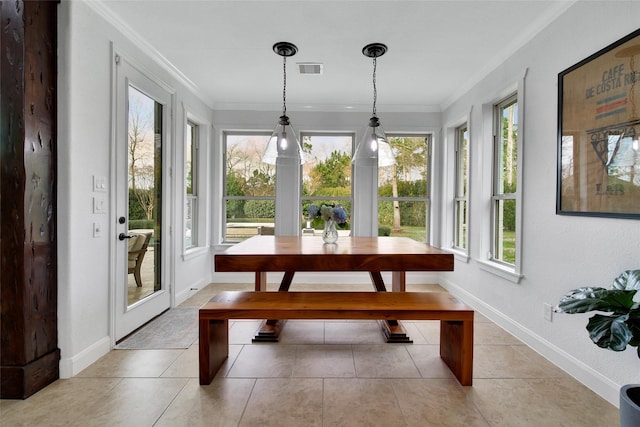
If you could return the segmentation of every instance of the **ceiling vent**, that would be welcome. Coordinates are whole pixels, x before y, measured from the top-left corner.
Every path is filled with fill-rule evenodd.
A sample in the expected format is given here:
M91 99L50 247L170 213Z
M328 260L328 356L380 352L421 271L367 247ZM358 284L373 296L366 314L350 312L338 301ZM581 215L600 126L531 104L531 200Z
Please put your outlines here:
M304 75L323 75L323 63L297 63L299 72L299 74Z

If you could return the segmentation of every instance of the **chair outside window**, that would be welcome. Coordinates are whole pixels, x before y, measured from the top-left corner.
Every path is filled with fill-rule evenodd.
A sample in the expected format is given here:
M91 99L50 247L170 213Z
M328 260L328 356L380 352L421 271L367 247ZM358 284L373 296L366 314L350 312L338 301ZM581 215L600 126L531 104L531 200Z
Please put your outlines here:
M128 274L134 274L135 281L137 287L142 287L141 269L145 254L147 250L152 234L151 231L147 233L130 233L133 237L130 238L128 242Z

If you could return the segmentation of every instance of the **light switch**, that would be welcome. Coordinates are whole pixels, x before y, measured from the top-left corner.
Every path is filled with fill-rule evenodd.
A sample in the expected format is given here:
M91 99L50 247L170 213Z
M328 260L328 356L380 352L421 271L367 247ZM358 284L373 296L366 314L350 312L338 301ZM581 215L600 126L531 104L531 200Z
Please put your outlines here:
M94 183L93 190L95 192L106 192L107 190L106 176L95 176L94 174L93 179L93 185Z
M103 197L98 197L94 196L93 199L93 213L98 214L105 214L107 211L106 203L106 199Z

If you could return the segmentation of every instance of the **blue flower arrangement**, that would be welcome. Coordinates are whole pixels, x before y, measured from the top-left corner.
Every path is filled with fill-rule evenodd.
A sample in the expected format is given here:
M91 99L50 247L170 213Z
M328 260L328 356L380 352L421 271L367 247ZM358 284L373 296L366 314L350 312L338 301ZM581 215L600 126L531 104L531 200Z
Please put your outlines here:
M345 208L340 205L334 206L323 204L319 207L315 204L311 204L308 209L309 218L312 220L319 217L324 221L334 221L338 224L345 224L347 220L347 212Z

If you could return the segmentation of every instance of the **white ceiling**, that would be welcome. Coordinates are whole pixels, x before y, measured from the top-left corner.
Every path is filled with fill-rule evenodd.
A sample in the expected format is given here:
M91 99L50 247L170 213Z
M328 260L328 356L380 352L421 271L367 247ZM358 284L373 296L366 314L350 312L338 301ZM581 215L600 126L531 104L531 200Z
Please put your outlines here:
M423 0L366 1L354 0L225 1L213 0L188 1L184 0L104 0L93 6L149 52L183 74L206 103L216 109L280 109L282 105L282 58L273 52L272 45L279 41L290 41L298 47L298 53L287 60L287 106L288 110L371 111L373 98L372 60L362 55L362 47L371 42L384 42L390 50L377 61L378 111L440 111L488 73L566 9L574 1L566 0L439 1ZM298 74L296 62L322 62L325 72L320 76Z

